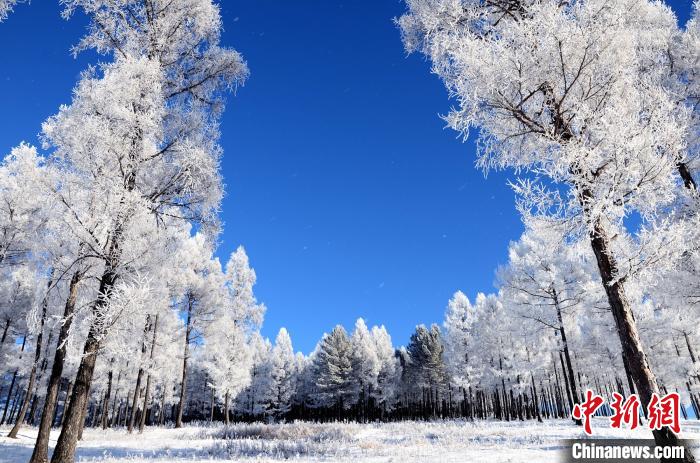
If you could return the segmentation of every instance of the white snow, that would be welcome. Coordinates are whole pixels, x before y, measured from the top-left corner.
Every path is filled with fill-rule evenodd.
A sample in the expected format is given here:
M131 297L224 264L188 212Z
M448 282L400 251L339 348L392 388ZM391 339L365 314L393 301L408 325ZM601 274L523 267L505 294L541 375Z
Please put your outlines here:
M181 429L163 428L147 428L144 434L127 434L124 429L107 430L86 429L77 453L77 462L117 462L144 463L224 461L249 462L273 462L287 460L299 462L346 462L361 463L398 462L402 463L435 462L443 463L460 462L558 462L563 451L563 439L583 437L582 429L565 420L551 420L542 424L513 422L481 421L473 423L461 421L427 422L408 422L377 424L340 423L238 424L229 426L201 424L187 426ZM24 429L17 440L5 438L8 428L0 426L0 462L26 462L31 454L35 429ZM650 432L643 428L633 431L609 429L607 419L597 418L594 423L594 436L602 438L626 437L649 438ZM700 421L689 421L682 424L684 438L700 441ZM55 431L52 435L52 447L58 435Z

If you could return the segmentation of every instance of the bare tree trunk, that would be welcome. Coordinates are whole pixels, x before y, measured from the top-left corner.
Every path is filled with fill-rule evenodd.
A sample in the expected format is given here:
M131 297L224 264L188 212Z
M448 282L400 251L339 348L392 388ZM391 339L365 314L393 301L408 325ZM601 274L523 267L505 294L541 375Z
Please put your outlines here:
M225 414L225 424L228 425L230 424L229 413L229 392L227 391L225 395L224 416Z
M81 419L88 400L99 346L100 332L99 322L95 319L90 327L84 347L83 353L74 384L72 397L66 414L66 418L57 442L51 461L55 463L73 463L78 440L82 426ZM99 296L93 307L92 312L99 317L99 312L107 303L109 295L116 281L116 276L109 265L107 269L103 274L100 281ZM118 237L112 239L117 241Z
M684 163L678 163L677 166L678 171L683 181L686 188L690 190L694 190L697 191L697 185L690 172L686 164Z
M4 408L2 418L0 421L0 424L4 424L7 417L7 414L12 395L12 394L18 373L16 369L13 374L11 382L7 394Z
M590 237L591 245L596 258L602 282L605 289L610 307L615 320L622 347L622 352L628 363L630 371L640 397L642 406L646 409L654 393L659 394L659 389L645 353L629 301L625 292L624 282L617 278L618 269L613 253L607 231L603 223L599 220L595 225ZM678 437L671 429L666 427L652 432L657 445L662 446L677 445ZM690 450L686 448L685 462L694 462L695 460Z
M149 372L147 378L144 398L143 405L143 411L139 425L139 432L142 433L145 425L146 419L146 411L148 408L150 392L151 378L150 370L151 366L150 363L153 361L155 345L156 345L158 322L158 314L156 314L153 326L153 335L151 345L149 360Z
M538 404L537 397L537 390L534 376L531 372L531 377L533 393L533 399L535 411L538 422L542 423L543 422L542 417L540 412L540 408Z
M213 422L214 416L214 403L215 395L214 386L210 387L211 391L210 396L210 422Z
M8 422L12 421L16 411L17 411L18 405L23 399L25 395L25 391L21 390L18 385L14 399L10 415L9 414Z
M0 424L4 424L12 390L16 381L18 373L18 369L14 371L12 379L5 406L5 410L3 411L3 415L2 420ZM25 349L28 333L25 333L22 344L19 357L21 359ZM7 418L7 422L11 421L15 409L16 399L13 403L12 413ZM19 390L19 384L18 387Z
M144 374L143 361L143 356L147 350L146 339L147 335L151 328L150 315L147 315L145 324L141 349L141 353L140 364L137 376L135 391L133 398L131 413L128 426L128 431L130 434L133 430L138 409L138 401L140 394L141 382Z
M570 388L570 383L567 378L567 376L564 359L563 360L563 355L561 351L559 351L559 357L564 378L565 389L570 409L574 408L573 400ZM556 373L556 363L554 366Z
M12 321L8 318L7 318L5 323L5 327L4 327L2 336L0 339L0 353L1 351L2 346L3 347L8 334L11 322Z
M139 368L137 375L136 383L132 401L132 405L128 425L128 433L132 433L134 425L138 408L138 404L139 394L141 386L141 382L143 374L143 369Z
M57 347L55 354L46 394L39 427L39 431L29 463L48 463L48 445L50 432L54 417L60 385L66 354L66 343L73 318L77 296L78 288L81 277L80 272L75 272L71 279L69 287L69 294L65 305L63 317L63 323L60 329Z
M564 360L566 360L566 364L565 379L568 379L571 390L571 394L573 397L574 405L579 403L579 395L576 386L576 380L574 376L574 368L571 362L571 355L569 352L569 343L566 338L566 329L564 326L564 318L561 312L561 307L559 304L559 296L554 289L554 305L557 310L557 318L559 321L559 331L561 334L561 342L564 349Z
M113 376L113 371L111 368L108 373L108 384L103 403L102 415L101 420L101 425L103 429L107 429L109 411L109 407L111 395ZM114 359L111 359L111 365L114 361Z
M182 379L181 384L180 396L177 414L175 427L179 429L182 425L182 421L183 411L186 399L187 371L187 367L189 354L189 350L191 331L191 320L193 305L193 297L190 293L188 296L188 306L186 322L185 341L183 361Z
M573 411L573 407L580 402L573 369L570 354L564 323L558 296L556 289L552 288L553 292L553 297L554 303L557 313L565 361L566 361L565 381L568 381L571 389L571 394L573 398L573 403L571 411ZM581 420L573 419L577 425L583 425Z

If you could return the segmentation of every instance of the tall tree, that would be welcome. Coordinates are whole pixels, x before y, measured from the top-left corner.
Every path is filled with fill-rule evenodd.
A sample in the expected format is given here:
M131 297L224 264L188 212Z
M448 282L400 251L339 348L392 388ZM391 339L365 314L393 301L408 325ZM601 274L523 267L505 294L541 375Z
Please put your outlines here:
M422 325L418 325L411 337L407 347L408 361L405 371L409 390L417 397L423 397L422 402L424 413L433 416L437 414L440 401L445 399L445 392L448 380L444 357L444 347L441 334L438 325L432 325L429 329Z
M270 409L271 415L279 419L284 417L291 409L292 401L296 386L297 364L292 345L291 337L285 328L281 328L276 338L274 346L271 353L269 374L271 379L270 384L271 390L268 396L271 398Z
M376 345L363 319L359 318L356 322L354 331L351 337L351 347L352 387L353 403L357 403L358 407L363 418L365 418L365 411L368 405L368 402L375 392L378 387L377 380L380 368L379 358L376 349Z
M113 193L116 199L106 210L111 216L107 223L108 239L103 248L104 270L100 279L99 297L93 305L93 313L99 315L123 269L125 237L137 210L152 214L158 222L169 216L213 225L221 191L218 164L220 150L217 144L216 122L222 110L222 91L242 81L248 71L237 52L219 47L221 24L218 8L209 0L162 1L158 0L121 2L82 0L64 1L66 17L79 8L91 19L90 28L75 50L92 49L116 56L114 64L104 67L102 79L85 76L72 105L55 118L50 136L54 145L63 141L65 154L74 163L87 167L99 165L99 190ZM67 416L52 459L56 463L73 461L81 415L89 393L101 331L98 318L89 332ZM79 132L59 130L68 126L80 128Z
M344 328L338 324L329 334L325 334L320 342L313 360L313 371L315 387L312 397L314 405L318 407L329 408L335 408L340 412L348 408L352 403L352 360L351 356L352 348L350 340Z
M623 353L645 407L659 388L648 361L632 311L624 274L616 249L615 234L623 228L622 219L633 210L651 222L659 210L673 200L677 173L676 164L685 143L686 121L675 110L675 103L661 83L647 80L641 70L666 50L668 41L658 39L672 35L669 25L674 23L671 10L656 2L587 0L578 2L517 2L516 20L499 21L510 14L483 1L408 0L409 13L399 20L408 51L424 51L452 93L458 97L460 107L446 118L453 128L466 134L470 128L478 128L481 141L479 165L485 169L508 167L546 177L545 184L525 178L515 184L524 215L542 215L576 233L586 235L596 258L598 269L618 331ZM678 438L668 427L653 433L658 445L670 445ZM637 45L656 36L645 46Z

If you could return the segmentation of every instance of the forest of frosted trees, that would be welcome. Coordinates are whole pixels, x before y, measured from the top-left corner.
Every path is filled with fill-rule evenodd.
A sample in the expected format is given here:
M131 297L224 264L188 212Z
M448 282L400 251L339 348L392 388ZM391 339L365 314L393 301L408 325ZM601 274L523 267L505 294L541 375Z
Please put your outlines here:
M545 418L568 418L588 388L610 399L613 392L638 394L645 407L654 393L679 392L685 417L700 417L700 198L696 184L700 146L700 9L683 29L665 4L646 0L578 0L406 0L408 12L396 21L407 51L424 54L453 97L455 107L444 119L457 132L478 137L478 166L486 171L508 169L525 232L508 247L508 259L496 271L494 292L469 298L459 291L447 302L442 324L421 325L399 346L383 325L370 327L360 318L349 332L342 326L331 327L308 356L294 351L291 335L283 328L273 341L260 336L266 308L255 296L256 275L242 246L223 263L216 255L223 184L220 172L219 122L227 99L249 76L241 54L218 43L222 28L218 6L210 0L62 0L65 18L84 13L91 23L73 51L95 50L104 60L82 72L70 100L41 125L41 147L20 143L0 163L0 421L12 424L11 437L27 422L40 428L31 463L47 462L50 428L62 429L51 462L72 462L84 426L143 431L145 426L204 420L227 422L234 420L398 420L454 418L540 421ZM653 431L657 443L675 442L677 435L667 428ZM18 6L16 1L0 0L0 22Z

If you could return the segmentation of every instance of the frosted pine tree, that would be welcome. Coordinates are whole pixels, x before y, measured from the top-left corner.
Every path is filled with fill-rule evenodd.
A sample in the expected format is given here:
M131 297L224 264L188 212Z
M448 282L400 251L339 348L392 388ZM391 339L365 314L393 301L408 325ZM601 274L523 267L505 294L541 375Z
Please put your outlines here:
M278 419L282 418L291 410L293 397L296 391L297 377L298 373L297 368L297 360L294 353L290 336L285 328L281 328L276 338L274 347L272 349L270 358L269 373L270 380L269 384L270 388L268 395L271 401L269 407L269 413Z
M369 402L378 386L377 383L377 378L379 374L380 365L375 343L363 319L359 318L356 322L354 331L351 337L351 341L352 395L353 404L357 404L361 418L366 417L367 408L372 405Z
M411 337L407 349L407 364L404 368L405 379L408 389L412 395L414 400L421 404L422 413L426 416L437 416L439 412L441 401L445 400L448 383L448 378L444 358L444 347L441 334L438 325L432 325L429 329L422 325L418 325Z
M380 408L383 414L392 409L397 394L398 384L400 376L400 366L389 334L384 326L374 326L371 331L371 335L378 362L378 371L376 381L376 387L372 392L372 396L376 407Z
M344 328L338 324L329 334L324 334L313 360L313 379L315 386L312 396L313 403L316 407L335 408L339 411L349 408L353 402L352 367L352 344Z

